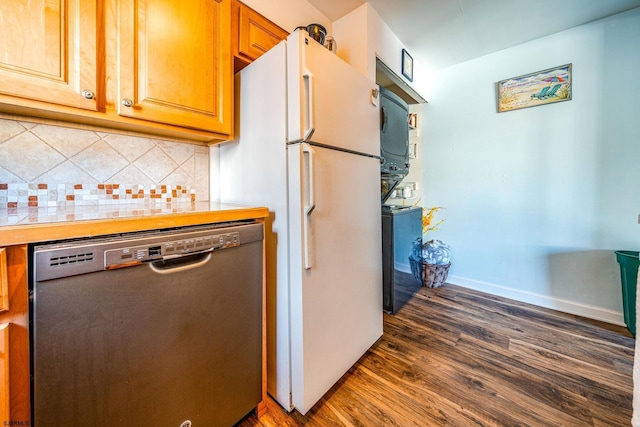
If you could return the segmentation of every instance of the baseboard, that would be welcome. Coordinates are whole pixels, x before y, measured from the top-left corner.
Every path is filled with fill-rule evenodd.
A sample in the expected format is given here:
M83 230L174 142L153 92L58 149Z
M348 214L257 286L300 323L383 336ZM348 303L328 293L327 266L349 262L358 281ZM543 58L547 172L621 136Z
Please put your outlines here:
M394 265L395 270L397 270L405 273L412 274L411 268L409 264L407 264L396 262Z
M506 287L485 282L467 279L462 277L449 275L446 282L452 284L510 299L572 314L621 326L625 326L623 313L607 309L574 302L553 297L516 289Z

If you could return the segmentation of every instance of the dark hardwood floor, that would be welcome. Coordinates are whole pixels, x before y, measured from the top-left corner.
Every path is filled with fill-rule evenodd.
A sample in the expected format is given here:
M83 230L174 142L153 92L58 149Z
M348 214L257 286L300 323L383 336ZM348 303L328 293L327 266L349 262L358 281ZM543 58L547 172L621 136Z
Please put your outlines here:
M632 376L634 340L629 332L623 328L478 292L449 284L439 288L423 288L395 315L384 315L384 335L304 417L295 411L288 415L272 400L268 401L268 413L258 420L252 413L237 426L555 426L629 426L632 413ZM409 274L405 280L413 280Z

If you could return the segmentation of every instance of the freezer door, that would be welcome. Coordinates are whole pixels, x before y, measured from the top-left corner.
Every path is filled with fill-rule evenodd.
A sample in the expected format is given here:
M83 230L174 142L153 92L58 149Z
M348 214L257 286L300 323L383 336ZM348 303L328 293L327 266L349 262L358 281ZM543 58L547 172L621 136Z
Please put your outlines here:
M382 306L381 225L379 199L379 164L377 159L310 145L303 143L288 146L289 171L290 265L291 368L292 403L303 415L333 386L382 334Z
M287 39L288 105L288 142L313 141L355 151L378 156L380 148L378 98L373 98L373 92L378 86L341 59L308 36L307 31L299 30L291 34Z

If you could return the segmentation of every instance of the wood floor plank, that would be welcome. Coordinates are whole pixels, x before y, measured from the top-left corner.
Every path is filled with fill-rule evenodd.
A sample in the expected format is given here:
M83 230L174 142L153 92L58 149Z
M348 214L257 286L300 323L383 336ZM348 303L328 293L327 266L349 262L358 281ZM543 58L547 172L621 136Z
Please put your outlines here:
M288 414L270 398L267 403L267 413L259 419L252 413L239 423L238 427L351 426L537 426L606 427L629 426L632 413L632 372L635 340L625 328L519 302L448 284L438 288L421 288L397 314L384 314L384 335L304 417L296 411ZM414 280L409 274L401 280Z
M629 374L623 374L614 370L603 369L599 367L528 343L512 339L510 349L513 358L536 367L539 371L543 371L549 375L563 375L565 379L578 384L592 384L600 390L610 389L611 390L623 390L625 395L631 391L629 381Z
M424 395L431 394L437 397L436 402L429 406L442 407L444 401L454 407L464 408L468 413L473 414L476 418L484 420L480 425L498 425L502 422L514 425L527 415L518 409L514 410L507 405L500 402L502 398L489 388L485 388L481 382L477 381L464 370L460 369L451 369L451 365L432 359L418 365L413 365L403 368L400 360L391 361L380 375L388 375L391 381L395 378L398 386L414 390L417 394L413 399L424 400ZM443 419L449 420L453 418L453 414L449 410ZM362 364L369 363L374 357L370 355ZM451 425L468 425L465 423L451 423ZM392 365L399 365L399 369L393 370ZM433 425L448 425L446 423Z
M576 422L576 416L587 422L589 416L574 409L569 417L564 412L568 408L582 407L586 401L576 404L576 396L562 390L557 390L536 375L536 372L518 364L509 364L509 369L504 369L505 362L509 362L506 350L463 334L453 350L439 349L437 341L428 343L423 352L438 352L440 360L447 359L429 373L431 377L439 377L441 382L432 382L429 386L441 389L444 397L464 405L471 405L478 401L488 403L492 411L503 410L500 420L504 421L507 415L517 415L517 419L531 425L544 425L547 416L552 416L557 421L562 419L567 422ZM538 409L545 410L532 412L520 401L536 401ZM447 385L454 389L444 390Z
M460 353L460 362L458 369L463 365L466 358L475 357L478 362L471 367L476 376L485 386L490 385L500 394L508 396L507 401L512 404L536 408L535 417L535 425L568 425L584 423L588 425L591 421L591 414L588 407L588 401L581 395L546 379L535 367L514 361L508 352L493 351L485 344L471 337L463 336L457 347Z
M594 332L585 337L577 331L575 322L569 320L561 314L553 314L555 318L553 322L547 318L544 322L540 320L540 313L539 308L522 308L514 309L511 305L487 299L487 308L481 312L473 307L479 302L466 296L459 299L465 301L464 305L452 309L448 318L444 316L438 320L440 328L445 323L455 330L468 330L470 335L479 336L475 331L481 331L488 328L501 331L511 338L518 338L522 340L529 340L543 347L553 349L559 353L586 361L590 361L601 366L608 365L614 370L613 357L619 357L626 359L629 355L629 344L632 348L633 339L628 336L614 342L593 339ZM467 321L475 324L469 327L461 317L466 313L473 313L474 317ZM438 305L438 300L431 300L431 304ZM412 315L408 318L419 318L419 316ZM564 345L571 341L571 346Z
M484 309L501 313L506 313L512 318L527 319L542 326L561 331L563 333L573 334L584 339L591 339L595 341L605 341L609 345L617 345L627 348L631 334L610 334L606 326L610 327L617 331L621 331L621 328L573 315L516 301L501 299L492 295L480 293L476 291L470 291L458 295L460 302L469 302L470 298L480 300ZM598 326L594 328L594 324Z

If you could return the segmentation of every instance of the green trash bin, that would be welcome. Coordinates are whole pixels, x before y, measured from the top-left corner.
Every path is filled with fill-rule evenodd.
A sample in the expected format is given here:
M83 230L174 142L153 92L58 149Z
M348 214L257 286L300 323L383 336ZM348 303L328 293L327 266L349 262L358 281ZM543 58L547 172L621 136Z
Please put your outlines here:
M624 320L630 332L635 338L636 320L636 290L638 271L640 264L639 251L620 251L615 251L618 263L620 264L623 302Z

